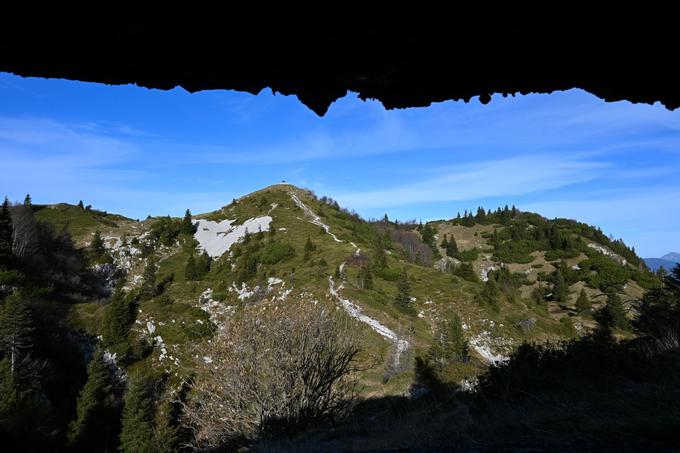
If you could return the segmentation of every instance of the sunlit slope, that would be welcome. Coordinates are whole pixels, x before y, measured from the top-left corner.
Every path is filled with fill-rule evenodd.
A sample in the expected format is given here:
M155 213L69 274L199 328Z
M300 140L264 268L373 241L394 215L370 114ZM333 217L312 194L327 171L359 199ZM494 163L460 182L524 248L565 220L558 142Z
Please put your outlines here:
M152 346L133 366L163 369L178 377L189 374L197 362L211 359L200 356L200 343L223 331L230 316L245 304L256 304L267 298L283 303L329 302L353 320L365 343L365 359L376 365L364 373L365 394L405 392L413 378L413 357L426 355L440 323L458 316L470 345L470 360L448 370L452 380L471 378L487 365L502 360L521 341L542 341L586 334L594 325L592 311L606 302L613 292L630 309L652 277L638 262L635 253L577 222L544 219L535 214L514 212L507 217L464 218L419 225L398 224L385 219L371 223L341 208L333 201L287 184L278 184L242 197L214 212L192 216L193 232L183 232L182 219L152 218L139 222L118 216L93 214L75 206L41 208L35 215L60 226L67 225L79 244L88 245L97 230L104 239L110 263L121 270L119 285L132 292L142 288L150 262L159 266L154 278L163 287L160 293L140 301L132 334L135 342ZM72 310L72 323L98 336L105 305L79 304ZM559 300L552 294L557 269L564 273L565 287ZM574 306L582 290L593 307L582 311ZM550 234L558 234L564 245L550 244ZM445 247L444 239L456 242L457 253ZM532 233L540 229L549 232L547 237ZM499 279L494 290L488 279ZM618 335L631 335L622 329Z

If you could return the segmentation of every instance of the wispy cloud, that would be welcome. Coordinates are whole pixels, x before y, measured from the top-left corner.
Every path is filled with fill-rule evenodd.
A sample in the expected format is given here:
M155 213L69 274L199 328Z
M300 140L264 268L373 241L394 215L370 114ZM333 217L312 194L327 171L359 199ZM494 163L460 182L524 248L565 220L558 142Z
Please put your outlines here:
M625 102L607 104L582 91L503 98L496 95L490 104L445 102L422 108L386 111L377 101L360 101L354 93L334 103L325 117L320 119L292 97L273 95L269 89L256 96L224 91L189 94L182 90L160 91L21 78L0 74L0 194L20 198L29 190L37 202L73 201L81 198L98 207L135 217L167 213L179 215L188 207L197 212L215 209L236 197L283 179L309 186L368 216L387 211L405 217L439 218L461 209L512 203L551 215L556 212L607 227L609 219L618 219L617 233L626 224L625 238L653 239L640 216L652 216L656 232L676 223L665 212L678 212L661 204L673 202L663 194L675 193L680 166L680 112L670 112L657 105L635 105ZM626 218L611 206L631 214Z
M388 189L356 192L339 192L335 195L344 204L358 209L401 206L426 202L473 200L490 197L507 196L516 196L558 188L594 179L610 165L605 162L592 161L549 155L524 155L504 159L484 161L462 165L457 168L451 168L435 177L413 183L394 186Z

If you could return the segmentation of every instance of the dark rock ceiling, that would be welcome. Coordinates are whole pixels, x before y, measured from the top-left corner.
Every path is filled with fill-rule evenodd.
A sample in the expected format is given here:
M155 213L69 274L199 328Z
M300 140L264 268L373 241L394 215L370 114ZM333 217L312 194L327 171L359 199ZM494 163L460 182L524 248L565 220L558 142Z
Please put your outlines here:
M487 2L474 8L439 9L425 2L385 6L343 3L336 7L311 8L291 1L280 6L246 6L213 8L195 3L143 11L116 4L102 11L49 9L33 2L16 14L6 10L0 19L0 70L20 75L69 79L115 84L133 83L148 88L169 89L180 86L191 92L210 89L230 89L257 93L265 87L284 94L293 94L317 114L323 115L334 100L353 90L362 98L378 99L387 108L425 106L435 101L479 99L488 103L492 94L543 93L578 87L607 101L660 102L671 110L680 106L680 71L677 63L679 32L672 7L626 6L621 2L613 9L594 10L571 3L536 9L511 5L499 7Z

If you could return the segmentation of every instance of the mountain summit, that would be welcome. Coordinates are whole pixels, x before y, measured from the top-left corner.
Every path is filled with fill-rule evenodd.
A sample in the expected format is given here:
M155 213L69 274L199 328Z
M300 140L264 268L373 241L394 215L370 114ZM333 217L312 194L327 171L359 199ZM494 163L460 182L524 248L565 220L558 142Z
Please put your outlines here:
M653 271L657 271L659 268L663 267L666 271L670 271L672 269L678 264L680 264L680 253L675 252L671 252L666 254L659 258L645 258L644 261L649 268Z

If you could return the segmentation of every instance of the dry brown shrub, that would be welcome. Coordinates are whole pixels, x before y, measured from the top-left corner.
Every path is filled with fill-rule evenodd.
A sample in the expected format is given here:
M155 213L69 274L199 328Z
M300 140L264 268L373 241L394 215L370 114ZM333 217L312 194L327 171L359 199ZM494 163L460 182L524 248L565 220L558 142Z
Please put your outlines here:
M356 358L360 350L354 334L354 321L335 310L334 306L321 303L288 300L284 303L266 303L245 308L230 321L228 327L213 340L202 353L208 362L199 367L191 383L192 389L190 399L185 408L186 423L193 428L196 447L207 448L222 446L234 441L284 435L293 432L311 422L338 416L352 398L357 373Z

